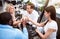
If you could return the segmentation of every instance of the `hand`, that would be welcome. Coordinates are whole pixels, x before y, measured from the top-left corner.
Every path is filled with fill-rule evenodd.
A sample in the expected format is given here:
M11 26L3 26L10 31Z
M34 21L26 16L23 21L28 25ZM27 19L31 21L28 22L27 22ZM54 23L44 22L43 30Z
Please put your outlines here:
M23 20L28 21L28 17L27 16L23 16L22 19L25 19Z
M38 34L39 30L38 29L35 30Z
M26 16L24 17L26 21L31 21L32 19Z
M21 22L24 28L25 26L26 28L26 24L27 22L25 18L20 19L23 21Z
M24 20L20 19L20 23L22 23L22 21Z
M29 18L27 19L30 21L33 19Z

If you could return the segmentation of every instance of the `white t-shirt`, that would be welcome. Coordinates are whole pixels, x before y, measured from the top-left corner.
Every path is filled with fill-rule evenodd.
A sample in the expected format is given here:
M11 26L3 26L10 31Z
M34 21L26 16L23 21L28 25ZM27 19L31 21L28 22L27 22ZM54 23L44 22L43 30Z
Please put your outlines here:
M48 29L55 29L56 31L51 34L47 39L56 39L56 34L58 29L56 21L51 20L53 21L47 23L44 27L44 30L46 33Z
M30 18L36 22L37 22L39 16L37 11L36 10L32 10L34 11L30 14L26 11L21 11L21 15L22 14ZM32 24L30 21L29 24ZM35 28L35 25L34 26Z
M36 22L37 22L37 20L39 16L37 11L33 10L33 11L30 15L27 11L23 11L20 13L30 18Z

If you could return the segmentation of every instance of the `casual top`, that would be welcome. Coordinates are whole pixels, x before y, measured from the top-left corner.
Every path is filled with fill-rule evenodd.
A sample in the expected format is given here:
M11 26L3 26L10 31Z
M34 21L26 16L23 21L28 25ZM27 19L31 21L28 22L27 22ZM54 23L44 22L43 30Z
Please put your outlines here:
M37 11L35 10L34 9L30 15L27 11L23 11L22 9L21 14L22 14L30 18L36 22L37 22L39 16Z
M37 22L39 15L37 11L36 10L32 10L34 11L30 14L26 11L25 10L21 10L21 13L19 14L22 14L30 18L34 21ZM37 27L38 30L43 33L43 27L39 27L35 25L34 25L30 22L28 23L33 25L33 27Z
M23 31L23 32L20 30L16 29L11 26L7 25L1 25L0 23L0 39L28 39L28 33L26 28L24 26Z
M53 32L52 31L52 35L51 33L50 36L46 39L56 39L56 34L58 29L56 21L51 20L53 21L47 23L44 27L44 30L46 33L48 29L55 29L57 31Z

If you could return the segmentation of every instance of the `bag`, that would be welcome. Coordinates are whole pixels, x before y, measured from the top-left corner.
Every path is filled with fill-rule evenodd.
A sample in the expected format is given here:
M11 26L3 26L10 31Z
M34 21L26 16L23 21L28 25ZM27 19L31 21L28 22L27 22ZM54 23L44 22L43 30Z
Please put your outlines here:
M34 27L28 23L26 25L28 31L29 39L33 39L33 37L38 35L36 31L35 32L36 27Z

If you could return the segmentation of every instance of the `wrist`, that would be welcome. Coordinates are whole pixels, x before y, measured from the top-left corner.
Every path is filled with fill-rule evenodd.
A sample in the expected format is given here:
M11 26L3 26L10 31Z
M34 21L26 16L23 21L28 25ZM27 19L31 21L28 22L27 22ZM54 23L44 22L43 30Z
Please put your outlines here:
M23 27L26 27L25 23L24 25L23 23Z
M21 23L19 20L16 22Z

